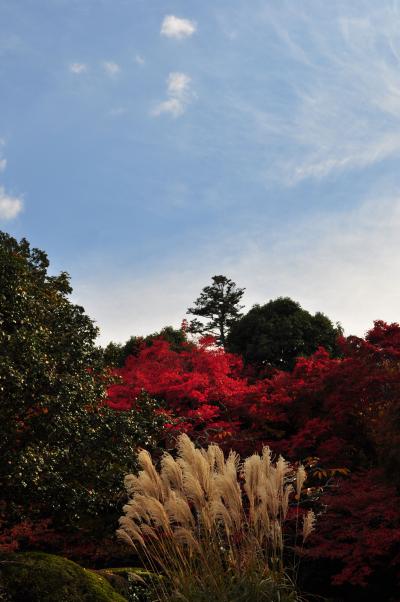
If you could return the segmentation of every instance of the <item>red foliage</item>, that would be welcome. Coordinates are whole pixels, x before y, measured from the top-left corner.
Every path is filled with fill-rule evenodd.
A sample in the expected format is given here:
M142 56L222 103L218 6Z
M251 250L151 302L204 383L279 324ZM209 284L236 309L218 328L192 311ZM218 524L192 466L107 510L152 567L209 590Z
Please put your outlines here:
M275 448L290 457L300 459L310 455L318 456L326 466L344 465L350 468L368 467L376 463L376 456L380 455L387 438L381 428L384 417L400 405L400 328L397 324L388 325L377 321L374 328L368 334L365 340L357 337L350 337L342 341L344 357L340 359L332 359L322 348L309 358L299 358L293 372L278 372L265 382L267 402L261 398L250 409L256 421L263 420L269 428L263 437ZM277 436L271 438L271 427L275 427Z
M362 471L343 481L326 495L323 500L326 505L326 511L318 518L318 527L311 538L308 555L315 558L325 558L335 561L340 561L342 568L332 579L333 584L338 585L349 583L353 585L367 586L369 577L376 571L388 571L394 567L400 568L400 523L399 498L394 487L385 483L379 470Z
M386 570L389 565L400 570L400 496L394 485L400 485L398 471L385 476L383 470L390 451L398 463L400 424L398 419L400 411L400 325L377 322L364 340L354 336L342 341L344 358L333 360L321 349L310 358L299 359L293 372L273 376L268 385L269 399L275 408L282 432L270 445L294 460L316 455L324 467L344 467L352 469L351 477L338 482L338 489L322 499L328 510L321 516L314 540L313 554L317 557L340 561L342 568L333 578L334 584L366 585L368 577L378 570ZM253 410L257 416L263 416L264 405L261 401ZM265 418L271 413L268 407ZM397 444L396 453L392 450Z
M123 368L115 370L115 375L121 377L122 383L110 386L108 403L113 408L122 410L134 407L139 392L144 389L153 397L165 402L166 408L181 420L177 424L180 430L185 430L195 436L210 440L231 441L234 436L238 443L244 432L240 428L244 420L250 416L249 407L263 397L260 383L250 385L247 379L241 376L242 362L240 358L215 347L211 336L201 340L199 346L189 345L181 352L173 351L168 343L161 339L155 340L150 347L143 347L136 356L129 356Z
M185 430L202 443L215 439L225 447L234 447L242 454L250 454L264 443L293 460L304 460L308 457L319 458L310 462L313 479L306 486L316 484L321 476L329 481L328 491L322 501L325 510L318 516L318 524L309 553L316 558L333 562L333 584L363 586L386 570L400 570L400 476L400 325L377 322L365 338L351 337L342 340L343 358L333 359L321 348L311 358L299 358L293 372L277 371L264 380L251 381L244 374L241 359L214 346L210 338L173 352L167 341L155 340L151 346L143 346L136 355L128 358L124 367L115 371L121 382L110 387L108 402L111 407L122 410L133 407L142 388L165 404L163 412L171 415L171 431ZM82 545L80 536L59 534L47 520L33 524L25 522L4 528L0 540L0 552L28 548L61 550L70 557L98 560L105 547L87 537ZM334 468L350 469L350 476L338 479ZM116 555L111 545L106 547Z
M63 532L52 524L52 519L23 520L8 526L0 520L0 554L29 551L44 551L64 556L76 561L84 565L91 566L95 564L102 566L106 565L112 561L126 561L127 552L115 538L106 538L100 539L95 537L90 529L77 531Z
M52 528L50 519L39 519L34 522L27 520L23 520L16 524L8 525L0 520L0 553L16 552L22 549L40 549L44 547L50 549L54 546L61 546L64 539L62 535Z
M110 388L109 403L113 408L124 409L133 406L140 390L145 389L153 396L166 402L166 410L184 421L175 428L183 428L203 441L216 439L247 454L264 443L293 460L317 456L323 468L349 468L352 474L324 499L327 509L320 518L320 525L316 533L313 552L318 557L341 562L341 568L332 580L337 584L365 585L369 576L385 564L400 565L400 557L393 553L400 536L400 498L394 487L384 482L382 468L388 444L388 426L397 424L391 417L400 415L400 325L377 322L365 338L350 337L341 341L344 357L334 360L321 348L311 358L299 358L293 372L275 372L270 378L252 383L244 377L241 359L212 346L208 340L179 352L173 352L165 341L158 340L150 347L143 348L137 356L128 358L125 367L117 371L123 382ZM390 441L399 439L399 429L393 428Z

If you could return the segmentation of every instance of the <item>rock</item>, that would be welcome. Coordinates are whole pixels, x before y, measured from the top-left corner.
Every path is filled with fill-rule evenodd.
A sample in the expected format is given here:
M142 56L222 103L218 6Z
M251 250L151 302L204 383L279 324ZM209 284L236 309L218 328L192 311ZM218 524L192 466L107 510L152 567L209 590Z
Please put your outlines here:
M65 558L59 556L37 552L15 554L4 557L0 560L0 591L4 591L4 599L11 602L126 602L126 598L116 591L105 577L97 572L82 568L77 564Z

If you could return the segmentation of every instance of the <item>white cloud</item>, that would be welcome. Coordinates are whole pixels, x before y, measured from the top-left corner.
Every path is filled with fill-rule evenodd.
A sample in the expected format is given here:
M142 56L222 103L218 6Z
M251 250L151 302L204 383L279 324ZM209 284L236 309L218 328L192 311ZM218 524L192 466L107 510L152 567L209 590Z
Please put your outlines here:
M160 33L165 36L170 38L181 39L189 37L194 34L197 28L195 21L177 17L173 15L168 15L163 20Z
M9 220L13 219L22 211L23 207L23 203L21 198L11 196L6 192L4 187L0 185L0 220ZM6 169L7 161L3 154L2 150L6 143L5 138L0 138L0 172L2 172Z
M74 62L69 65L69 68L70 72L79 75L84 73L87 72L88 68L86 64L84 63Z
M374 196L364 202L355 210L334 215L323 214L313 219L306 218L264 242L265 236L263 225L234 238L211 242L198 253L187 253L184 258L169 257L162 260L157 271L153 269L146 274L127 277L125 273L111 275L102 273L104 266L99 263L98 269L91 267L92 274L98 272L97 278L92 279L85 274L74 287L78 300L101 327L101 342L105 344L111 340L126 341L132 334L148 334L170 324L178 328L186 310L215 273L225 274L246 289L244 301L248 310L254 303L264 303L279 296L290 296L311 312L322 311L334 321L340 321L348 334L363 335L372 325L374 319L399 322L400 286L395 276L400 270L400 254L398 240L400 225L400 194L394 194L383 198ZM105 278L111 285L104 290Z
M104 61L102 64L104 71L110 76L115 76L121 71L121 67L116 63L112 61Z
M324 61L324 72L317 70L312 89L307 93L299 96L300 103L295 123L295 136L306 151L303 159L293 166L292 178L293 182L309 177L320 178L339 171L364 168L400 154L400 86L398 29L400 22L400 14L394 7L370 12L368 17L357 19L342 16L335 21L336 29L330 32L323 44L320 38L316 40Z
M23 204L21 199L7 194L4 187L0 186L0 219L7 220L13 219L21 212L23 208Z
M180 72L173 72L169 74L167 81L167 93L168 99L159 103L152 111L152 115L157 116L161 115L163 113L168 113L175 117L182 115L185 111L188 104L194 96L190 89L191 79L188 75Z
M174 96L180 97L184 97L187 93L191 79L190 77L183 73L178 72L174 72L169 75L167 83L167 90L169 95Z
M400 226L400 195L387 198L374 198L364 202L358 209L333 215L322 215L294 226L268 250L255 242L244 252L233 272L240 279L249 282L248 289L254 291L252 302L264 302L265 298L287 295L294 298L311 311L322 311L335 321L341 321L347 334L363 335L372 325L373 319L383 319L390 322L399 321L400 287L393 277L400 269L400 254L398 246L398 234Z
M169 113L174 117L178 117L184 113L185 108L181 101L175 98L171 98L171 99L164 101L160 103L153 109L152 114L154 116L158 116L164 113Z
M145 64L145 60L144 57L138 54L137 54L134 59L137 65L143 66Z

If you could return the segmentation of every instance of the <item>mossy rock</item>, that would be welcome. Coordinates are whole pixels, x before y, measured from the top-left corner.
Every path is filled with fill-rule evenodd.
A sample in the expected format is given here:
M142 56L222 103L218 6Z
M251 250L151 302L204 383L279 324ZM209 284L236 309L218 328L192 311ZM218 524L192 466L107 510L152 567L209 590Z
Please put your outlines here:
M10 602L126 602L126 598L115 591L106 578L99 574L83 568L71 561L59 556L36 552L15 554L0 561L0 583L7 594Z

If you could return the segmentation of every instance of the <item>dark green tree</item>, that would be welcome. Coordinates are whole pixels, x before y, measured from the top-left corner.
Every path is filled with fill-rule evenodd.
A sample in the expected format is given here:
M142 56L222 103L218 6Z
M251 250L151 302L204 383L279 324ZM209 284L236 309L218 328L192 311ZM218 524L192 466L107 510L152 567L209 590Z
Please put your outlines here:
M144 337L142 336L132 336L123 344L111 342L100 352L103 354L103 361L105 366L116 367L123 367L128 356L133 355L137 355L143 346L151 346L155 340L161 338L169 343L172 350L178 352L190 345L185 332L183 329L176 329L171 326L166 326L161 331L153 333Z
M49 260L43 251L32 249L24 238L20 242L0 231L0 501L8 517L54 516L68 525L78 524L84 517L109 516L118 513L116 505L123 489L123 476L134 468L138 445L155 449L164 419L155 413L156 403L144 395L133 411L121 412L112 409L105 403L108 374L100 368L99 355L94 343L98 330L81 307L67 299L71 291L68 274L48 275Z
M308 356L315 352L320 345L334 356L338 354L337 338L343 333L339 324L335 326L324 314L317 312L314 316L302 308L300 304L287 297L281 297L261 306L256 304L249 312L233 325L227 339L227 350L234 353L241 354L247 364L251 364L259 370L272 367L284 370L291 370L294 366L297 356Z
M215 336L218 344L225 347L227 334L232 326L241 316L240 310L244 307L239 304L245 289L238 288L235 282L222 275L217 275L212 277L212 285L204 287L198 299L194 302L194 306L188 309L186 313L209 320L205 323L195 318L189 324L188 332Z

